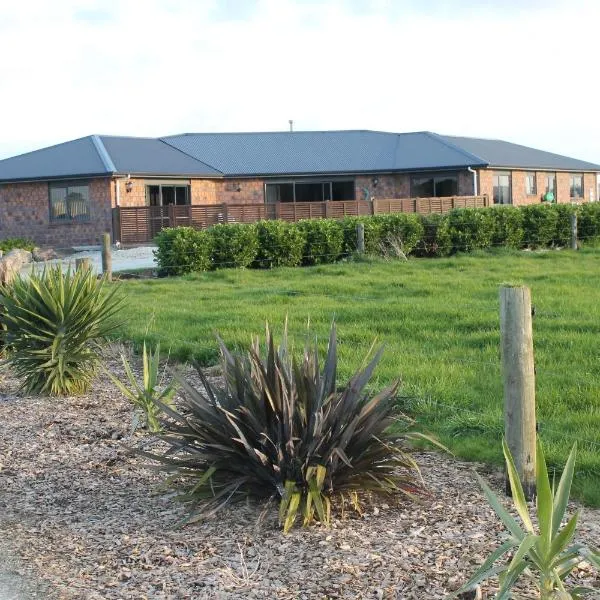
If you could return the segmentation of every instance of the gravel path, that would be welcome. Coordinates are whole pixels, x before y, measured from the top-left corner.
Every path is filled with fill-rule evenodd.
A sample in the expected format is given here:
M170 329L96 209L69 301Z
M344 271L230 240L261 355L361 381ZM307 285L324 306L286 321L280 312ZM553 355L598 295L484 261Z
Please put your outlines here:
M118 249L113 248L112 253L112 266L113 272L126 272L138 269L150 269L156 267L156 261L152 252L156 249L154 246L141 246L136 248ZM24 273L29 273L33 267L38 268L46 264L56 264L60 262L66 266L75 267L75 260L79 258L90 258L92 263L92 267L97 273L101 273L101 252L97 250L87 250L72 254L67 257L62 259L49 261L45 263L33 263L25 266L22 271Z
M330 530L317 526L283 535L277 527L274 506L243 505L219 514L219 518L181 529L173 527L182 515L180 507L165 492L155 493L162 477L125 452L125 445L153 444L147 437L130 436L131 410L104 375L99 377L90 395L64 399L21 397L16 391L16 381L5 371L0 380L0 558L0 600L57 599L196 599L211 598L326 599L340 598L439 599L462 583L498 542L502 531L474 481L471 466L433 452L417 456L432 497L422 505L406 502L373 505L362 517L350 512L340 515ZM600 511L585 510L579 538L600 546ZM581 569L577 579L600 588L600 583L592 571ZM477 464L478 470L499 489L501 475ZM483 587L484 597L488 597L493 587ZM520 598L535 598L524 590ZM114 361L110 368L120 370Z

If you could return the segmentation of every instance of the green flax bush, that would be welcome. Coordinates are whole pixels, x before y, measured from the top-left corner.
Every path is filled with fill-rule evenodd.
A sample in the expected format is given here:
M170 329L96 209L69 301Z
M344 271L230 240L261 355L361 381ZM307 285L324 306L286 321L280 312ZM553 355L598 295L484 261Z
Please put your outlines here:
M102 340L120 324L115 320L123 299L116 295L117 289L105 290L105 280L99 280L91 270L65 271L59 266L32 273L28 278L17 277L10 286L0 290L1 319L3 327L2 336L7 352L7 359L17 376L22 378L24 390L30 394L73 395L87 391L100 363L99 353Z

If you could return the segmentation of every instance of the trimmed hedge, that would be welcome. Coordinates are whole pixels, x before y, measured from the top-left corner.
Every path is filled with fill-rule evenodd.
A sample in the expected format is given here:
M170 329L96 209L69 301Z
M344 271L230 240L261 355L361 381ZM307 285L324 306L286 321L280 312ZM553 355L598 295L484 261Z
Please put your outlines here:
M350 217L339 220L325 219L305 220L295 223L273 220L249 224L221 224L199 231L186 227L163 230L156 238L156 256L160 275L177 275L226 266L264 268L330 263L356 252L357 235L356 228L359 222L365 226L365 253L382 256L409 255L424 257L441 257L456 253L501 246L517 249L524 248L563 247L569 245L571 233L571 214L577 213L580 239L585 242L600 237L600 203L577 205L538 204L521 207L500 206L482 209L457 209L445 214L427 214L402 213L389 215Z
M24 238L6 238L0 241L0 250L6 253L13 249L21 249L26 250L30 252L35 248L35 244L31 240Z
M211 258L213 266L218 268L221 267L243 268L248 267L254 262L257 256L259 245L256 225L252 224L218 224L207 230L211 240L210 246L212 250Z

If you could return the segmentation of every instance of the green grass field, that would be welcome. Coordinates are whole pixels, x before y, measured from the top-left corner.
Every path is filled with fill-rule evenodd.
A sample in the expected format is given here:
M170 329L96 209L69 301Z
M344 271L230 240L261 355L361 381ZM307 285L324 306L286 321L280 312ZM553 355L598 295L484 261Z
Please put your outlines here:
M499 286L503 283L522 283L530 286L535 307L534 332L537 378L538 421L550 464L559 465L565 460L574 438L580 438L576 495L591 505L600 506L600 257L600 250L590 249L575 253L570 251L481 253L434 260L389 261L369 260L316 267L265 271L225 270L171 279L127 281L119 284L128 298L122 337L140 343L145 338L182 361L195 357L205 366L217 362L215 331L229 344L247 345L252 335L262 334L267 320L280 332L286 315L296 347L303 345L308 327L325 344L330 323L335 318L338 327L341 377L346 377L359 365L374 339L387 347L373 382L377 387L401 377L404 409L419 421L421 429L436 433L458 456L501 463L500 441L503 429L502 390L499 343Z

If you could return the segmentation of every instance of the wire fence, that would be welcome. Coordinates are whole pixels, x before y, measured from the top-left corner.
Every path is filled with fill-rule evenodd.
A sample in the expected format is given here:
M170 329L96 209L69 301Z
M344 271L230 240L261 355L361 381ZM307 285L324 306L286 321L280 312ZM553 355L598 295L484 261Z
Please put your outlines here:
M384 302L388 305L409 308L414 304L414 299L409 297L390 297L385 293L348 294L328 292L324 290L309 290L278 286L246 288L243 292L245 298L253 298L263 303L280 298L292 297L303 300L318 298L358 305L363 302ZM428 423L430 419L419 415L419 407L427 406L430 414L432 409L438 411L438 419L442 414L451 417L457 414L464 415L480 426L481 432L500 438L503 432L502 406L499 399L496 418L493 413L486 413L428 397L416 397L406 405L414 408L414 415L418 422ZM468 367L470 377L486 374L493 369L500 385L502 370L499 346L495 357L478 359L454 357L431 357L432 369L454 363ZM600 398L600 377L592 372L587 379L587 373L570 376L568 367L562 370L537 364L536 373L538 381L549 377L562 379L568 387L577 386L596 389ZM569 441L576 441L581 445L595 452L600 448L600 431L597 439L572 434L555 428L542 420L538 425L541 438L549 437ZM469 301L454 305L440 304L439 310L443 313L455 312L461 315L468 315L471 310L498 315L498 301L490 302L490 298L483 298L479 301ZM216 344L211 341L206 343L191 339L179 339L166 336L161 342L181 345L189 354L205 356L216 353ZM301 259L317 262L321 259L346 258L355 255L355 249L342 253L317 253L305 254ZM582 329L591 324L597 324L598 315L586 313L571 314L567 316L577 321L577 326ZM536 308L534 323L539 319L565 318L565 312L547 311ZM384 338L380 340L390 349L400 352L405 348ZM457 432L470 427L469 423L456 423ZM213 267L231 267L233 262L213 263ZM161 268L176 268L181 265L161 265ZM588 238L580 235L579 240ZM595 235L588 239L598 239ZM367 269L375 266L367 264ZM435 273L431 281L435 283Z

